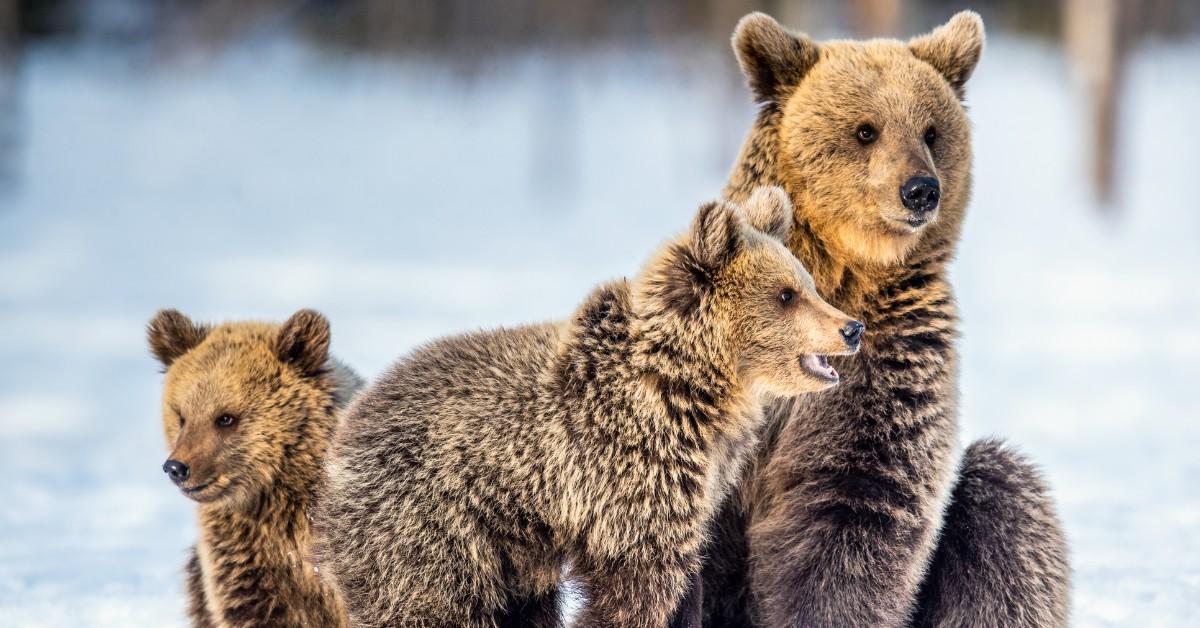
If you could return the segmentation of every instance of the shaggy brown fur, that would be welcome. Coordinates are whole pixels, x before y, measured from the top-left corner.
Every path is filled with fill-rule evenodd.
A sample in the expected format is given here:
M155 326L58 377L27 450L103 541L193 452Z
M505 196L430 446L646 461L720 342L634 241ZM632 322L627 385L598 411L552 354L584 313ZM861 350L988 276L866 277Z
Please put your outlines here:
M345 626L345 612L338 593L317 574L308 554L312 538L307 515L336 421L335 414L361 382L328 355L329 325L321 314L303 309L281 326L261 323L228 323L216 326L197 325L176 310L163 310L149 323L149 346L166 369L162 408L165 434L172 451L164 467L186 496L198 502L199 539L186 568L190 618L194 626L217 628L244 626Z
M787 236L791 207L782 190L758 191L743 211L725 202L702 206L688 234L666 246L632 282L618 281L596 289L568 322L473 333L436 341L399 362L352 405L335 438L317 518L322 538L321 557L343 591L353 624L364 626L474 626L558 624L557 593L563 562L569 562L586 598L576 626L664 626L699 566L698 553L707 523L754 444L760 413L759 393L793 394L828 388L837 376L812 365L812 354L845 354L857 346L856 323L818 299L807 274L778 238Z
M872 329L861 353L834 362L845 378L842 387L773 405L760 453L739 494L720 515L704 570L704 598L709 625L832 626L901 626L918 610L922 622L985 626L1053 626L1067 623L1070 575L1065 542L1052 505L1036 473L1023 459L989 443L968 448L931 574L916 605L953 487L957 402L957 312L947 275L969 194L971 159L969 124L959 100L984 46L982 21L966 11L932 33L908 42L889 40L817 42L787 31L767 15L750 14L739 24L732 43L761 108L725 192L736 201L764 183L784 186L795 203L795 228L789 246L812 272L819 294ZM940 181L940 206L924 214L902 204L900 187L916 175Z
M1067 616L1064 543L1057 518L1038 472L1022 457L992 439L974 443L966 451L936 550L920 593L913 625L921 628L941 626L1063 626Z

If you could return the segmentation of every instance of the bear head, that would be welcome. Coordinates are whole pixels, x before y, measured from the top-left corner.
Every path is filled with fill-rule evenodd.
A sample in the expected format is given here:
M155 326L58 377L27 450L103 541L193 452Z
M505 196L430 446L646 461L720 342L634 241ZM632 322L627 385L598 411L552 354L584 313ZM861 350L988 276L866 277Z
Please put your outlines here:
M638 281L641 304L678 334L695 337L690 346L712 348L713 356L704 362L732 365L738 380L782 396L822 390L838 382L838 374L829 364L825 356L851 354L859 348L864 326L824 301L817 293L812 277L785 245L793 225L793 207L785 191L777 186L758 188L741 206L723 200L702 205L685 235L668 245L644 270Z
M797 207L797 217L817 238L846 261L887 265L901 262L925 238L956 237L969 194L971 165L970 128L963 106L964 88L980 57L984 44L984 27L978 14L964 10L930 33L906 42L888 39L818 42L788 30L766 14L753 13L740 20L732 39L740 67L765 114L753 132L775 134L764 149L772 154L758 156L774 163L775 182L786 187Z
M148 325L149 348L166 369L162 402L163 426L170 453L163 469L184 494L200 503L245 504L277 485L287 485L285 474L315 476L315 472L298 474L289 466L302 463L316 464L310 434L332 411L333 403L328 375L330 331L327 318L312 310L301 310L281 325L246 322L212 326L197 324L176 310L161 310Z

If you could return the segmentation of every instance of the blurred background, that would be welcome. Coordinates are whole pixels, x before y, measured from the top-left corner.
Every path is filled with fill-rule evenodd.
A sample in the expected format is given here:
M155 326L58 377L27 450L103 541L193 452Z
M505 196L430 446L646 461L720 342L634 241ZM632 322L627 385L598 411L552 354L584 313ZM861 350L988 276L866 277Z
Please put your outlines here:
M300 307L316 307L332 318L335 352L368 378L421 341L459 330L565 316L596 281L633 272L658 242L686 225L698 203L718 194L755 111L727 43L738 17L757 8L819 38L918 35L969 5L928 0L726 2L371 0L0 0L0 624L7 626L183 626L181 565L194 536L193 507L163 478L159 366L146 351L143 327L158 307L177 307L198 319L283 319ZM988 26L988 48L967 90L975 131L975 191L954 276L963 311L961 438L1000 434L1040 462L1059 502L1076 565L1074 623L1079 626L1193 626L1200 623L1200 425L1200 205L1196 201L1200 100L1200 3L1183 1L971 2Z

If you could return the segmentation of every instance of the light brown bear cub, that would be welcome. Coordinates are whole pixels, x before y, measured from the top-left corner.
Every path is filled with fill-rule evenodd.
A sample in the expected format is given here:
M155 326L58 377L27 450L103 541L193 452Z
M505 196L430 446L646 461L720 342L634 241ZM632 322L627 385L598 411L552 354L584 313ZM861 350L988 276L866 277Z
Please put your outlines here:
M355 375L328 355L330 325L316 312L301 310L282 325L259 323L228 323L216 326L198 325L174 309L159 312L147 327L151 350L166 368L162 408L165 432L171 451L163 469L184 494L198 503L199 538L187 569L190 619L196 627L279 626L345 626L345 610L336 591L318 575L308 557L311 541L308 513L339 409L361 383Z
M709 521L756 440L762 392L787 395L826 389L838 380L824 355L852 353L859 343L864 327L818 298L810 276L783 244L792 225L792 206L781 189L765 188L749 198L744 209L722 201L701 206L689 231L656 254L633 281L620 280L596 288L569 321L474 333L436 341L397 363L348 409L330 452L327 484L317 509L323 570L328 567L345 597L352 624L366 626L558 625L557 590L565 562L581 583L585 599L576 626L664 626L699 567L699 549Z

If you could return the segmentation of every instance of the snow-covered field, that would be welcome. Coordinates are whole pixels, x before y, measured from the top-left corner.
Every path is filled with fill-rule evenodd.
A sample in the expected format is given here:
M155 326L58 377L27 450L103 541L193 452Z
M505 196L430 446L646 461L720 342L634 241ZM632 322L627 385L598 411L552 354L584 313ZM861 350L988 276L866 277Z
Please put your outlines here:
M175 306L200 319L283 318L299 307L317 307L334 321L334 351L368 377L417 342L457 330L566 315L595 281L633 271L659 240L684 226L698 202L716 194L754 112L725 51L607 51L556 62L539 53L492 59L471 79L440 65L319 56L296 45L276 42L241 48L216 60L188 59L148 68L98 49L35 49L21 65L14 185L0 195L0 624L7 626L182 626L180 567L194 531L191 505L162 478L158 367L145 349L142 327L158 307ZM1200 204L1196 200L1200 43L1151 44L1138 48L1127 71L1119 138L1117 216L1097 210L1087 180L1087 118L1057 48L995 36L968 94L976 135L976 190L955 275L965 320L962 419L964 438L997 433L1016 443L1044 466L1068 529L1076 571L1074 621L1077 626L1200 626L1200 246Z

